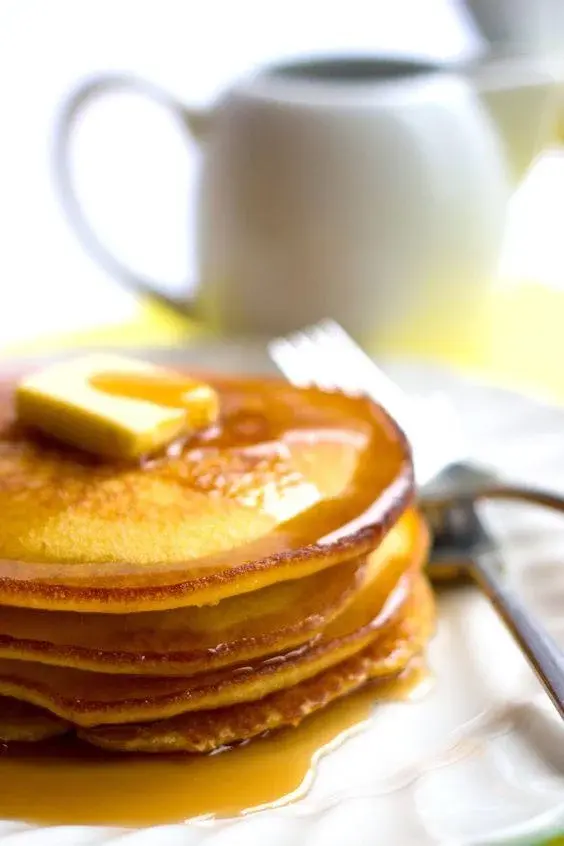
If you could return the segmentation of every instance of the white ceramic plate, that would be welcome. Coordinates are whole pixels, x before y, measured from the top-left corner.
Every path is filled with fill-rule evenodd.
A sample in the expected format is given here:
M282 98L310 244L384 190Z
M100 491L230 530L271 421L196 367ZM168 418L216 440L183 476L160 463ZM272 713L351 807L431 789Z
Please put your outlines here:
M90 827L38 828L21 823L0 822L1 846L63 846L67 844L119 843L129 846L276 846L291 843L295 846L351 846L449 844L539 843L564 827L564 728L509 637L485 602L472 588L448 594L441 599L438 633L430 649L430 662L437 679L431 692L418 702L387 704L377 709L366 730L353 735L319 761L315 780L306 796L292 804L225 821L198 820L190 823L132 831ZM507 391L475 385L441 371L407 364L396 364L386 369L410 391L444 391L462 417L472 456L512 476L564 489L564 411ZM564 522L539 511L498 511L488 516L505 539L511 577L564 645ZM203 346L184 350L151 352L151 357L237 371L264 371L272 368L261 349L237 346Z

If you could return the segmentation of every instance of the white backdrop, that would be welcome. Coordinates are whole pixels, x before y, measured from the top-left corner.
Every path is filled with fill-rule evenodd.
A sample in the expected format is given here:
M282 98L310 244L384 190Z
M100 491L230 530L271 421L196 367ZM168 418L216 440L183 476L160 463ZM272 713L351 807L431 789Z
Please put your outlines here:
M475 48L477 38L448 0L285 0L276 4L250 0L203 0L199 4L185 0L0 0L0 346L50 330L76 329L129 316L133 302L85 254L69 230L53 189L49 159L55 115L68 92L84 77L106 70L130 71L164 86L188 103L207 104L231 79L273 58L313 52L386 50L442 57L455 56ZM79 190L96 226L108 244L133 267L175 285L193 275L190 233L192 208L190 194L198 159L196 148L187 149L173 121L157 107L135 97L116 96L93 107L78 129L73 157Z

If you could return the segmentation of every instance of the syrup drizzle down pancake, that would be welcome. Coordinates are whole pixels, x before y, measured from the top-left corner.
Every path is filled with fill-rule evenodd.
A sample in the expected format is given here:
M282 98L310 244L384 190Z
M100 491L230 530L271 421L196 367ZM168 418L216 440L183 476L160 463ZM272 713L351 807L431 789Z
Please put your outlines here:
M195 435L185 444L140 468L97 458L33 434L11 422L10 386L5 386L0 431L0 601L8 605L70 611L124 613L207 604L289 579L296 579L371 552L405 508L412 495L411 464L405 438L383 410L366 398L293 387L278 380L209 378L221 400L220 424Z

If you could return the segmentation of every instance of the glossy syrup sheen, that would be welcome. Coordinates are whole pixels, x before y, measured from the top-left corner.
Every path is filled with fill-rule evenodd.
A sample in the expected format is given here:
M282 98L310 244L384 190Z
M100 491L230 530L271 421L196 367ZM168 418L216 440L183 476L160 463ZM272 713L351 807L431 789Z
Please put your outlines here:
M335 703L299 725L212 755L140 756L108 755L80 745L72 737L43 744L25 744L5 746L0 757L0 818L48 824L145 826L180 822L204 815L222 817L235 816L246 810L288 802L305 794L315 775L315 767L321 756L345 740L351 732L362 731L377 701L408 699L428 677L423 661L417 660L396 680L374 684Z
M401 435L381 410L365 399L296 388L281 381L213 378L208 379L220 396L221 418L218 425L197 433L185 443L141 468L97 459L12 425L9 386L5 386L0 424L0 510L6 517L0 529L0 598L11 604L47 609L124 612L213 603L225 597L291 577L296 578L374 548L388 524L407 506L412 489L409 455ZM314 554L304 554L303 547L322 541Z
M142 372L103 372L92 376L89 380L91 386L100 391L118 397L146 401L165 407L178 408L183 408L191 402L195 392L205 384L180 373L159 370Z

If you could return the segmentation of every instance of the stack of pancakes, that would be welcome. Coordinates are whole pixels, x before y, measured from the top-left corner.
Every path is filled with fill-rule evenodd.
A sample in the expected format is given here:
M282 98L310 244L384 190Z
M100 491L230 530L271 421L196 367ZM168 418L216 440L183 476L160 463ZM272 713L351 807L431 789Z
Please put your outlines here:
M413 483L409 451L403 435L381 408L367 398L293 387L279 380L207 377L220 396L221 420L180 445L137 465L92 456L23 428L14 418L12 384L3 384L0 394L0 740L38 740L71 731L91 744L125 751L208 751L294 723L370 680L385 681L407 674L422 653L433 627L434 607L423 571L428 541L425 527L412 505Z

